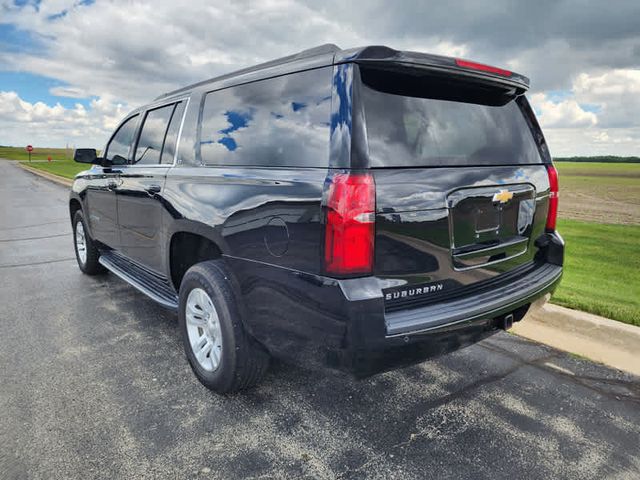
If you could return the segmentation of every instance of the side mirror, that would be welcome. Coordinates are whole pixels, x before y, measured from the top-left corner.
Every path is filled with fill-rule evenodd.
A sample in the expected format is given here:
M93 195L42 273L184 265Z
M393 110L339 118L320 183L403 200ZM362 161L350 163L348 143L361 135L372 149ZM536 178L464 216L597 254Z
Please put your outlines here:
M127 163L127 158L121 156L116 154L107 162L109 162L109 166L116 165L114 166L119 166L126 165Z
M74 153L74 161L79 163L94 164L102 164L102 159L97 156L96 149L88 148L84 148L82 149L76 149Z

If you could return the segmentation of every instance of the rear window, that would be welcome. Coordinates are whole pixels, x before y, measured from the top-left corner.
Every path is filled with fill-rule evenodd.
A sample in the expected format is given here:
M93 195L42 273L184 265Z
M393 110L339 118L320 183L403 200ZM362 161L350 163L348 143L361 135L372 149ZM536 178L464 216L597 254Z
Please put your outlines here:
M331 105L331 90L332 68L326 67L277 77L206 93L202 115L200 147L202 162L207 165L256 166L327 167L329 157L329 124Z
M543 163L528 124L517 102L503 93L493 95L486 86L482 92L474 91L467 86L459 88L450 81L432 82L404 75L395 77L390 73L383 73L387 78L381 82L379 73L370 81L363 75L364 82L362 96L364 104L371 167L407 167L522 164ZM407 88L403 87L407 82L412 83Z

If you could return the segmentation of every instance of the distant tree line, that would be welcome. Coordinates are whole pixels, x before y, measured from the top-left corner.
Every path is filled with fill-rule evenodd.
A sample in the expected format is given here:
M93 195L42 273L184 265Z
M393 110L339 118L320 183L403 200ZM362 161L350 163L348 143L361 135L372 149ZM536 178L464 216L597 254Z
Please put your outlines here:
M632 156L626 157L616 156L593 156L585 157L587 156L564 157L554 157L553 160L557 162L592 162L615 163L640 163L640 157Z

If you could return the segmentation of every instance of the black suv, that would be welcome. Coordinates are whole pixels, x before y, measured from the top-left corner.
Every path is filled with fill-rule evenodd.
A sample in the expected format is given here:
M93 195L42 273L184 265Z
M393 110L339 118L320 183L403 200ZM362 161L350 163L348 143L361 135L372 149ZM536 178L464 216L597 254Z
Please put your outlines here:
M97 274L106 268L164 306L177 310L187 358L200 381L218 393L250 387L264 375L270 355L305 365L350 371L359 377L418 361L471 344L521 319L535 300L548 297L561 279L564 245L556 230L558 180L543 136L527 99L528 79L513 72L464 60L373 46L348 50L328 45L199 83L161 96L125 117L98 158L94 149L76 150L76 161L94 164L75 178L69 204L78 263L83 273Z

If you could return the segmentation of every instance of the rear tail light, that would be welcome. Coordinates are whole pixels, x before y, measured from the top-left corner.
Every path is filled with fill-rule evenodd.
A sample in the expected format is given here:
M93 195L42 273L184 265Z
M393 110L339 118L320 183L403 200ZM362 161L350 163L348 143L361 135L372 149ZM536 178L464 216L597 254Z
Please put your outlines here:
M559 190L558 173L553 163L546 166L547 170L550 187L549 205L546 226L547 231L555 231L558 211Z
M456 59L455 62L457 66L468 69L487 72L507 77L511 77L512 72L507 70L492 66L461 59Z
M371 273L373 268L375 224L375 183L372 175L359 173L338 173L328 176L325 205L326 211L324 257L324 268L326 273L346 276Z

